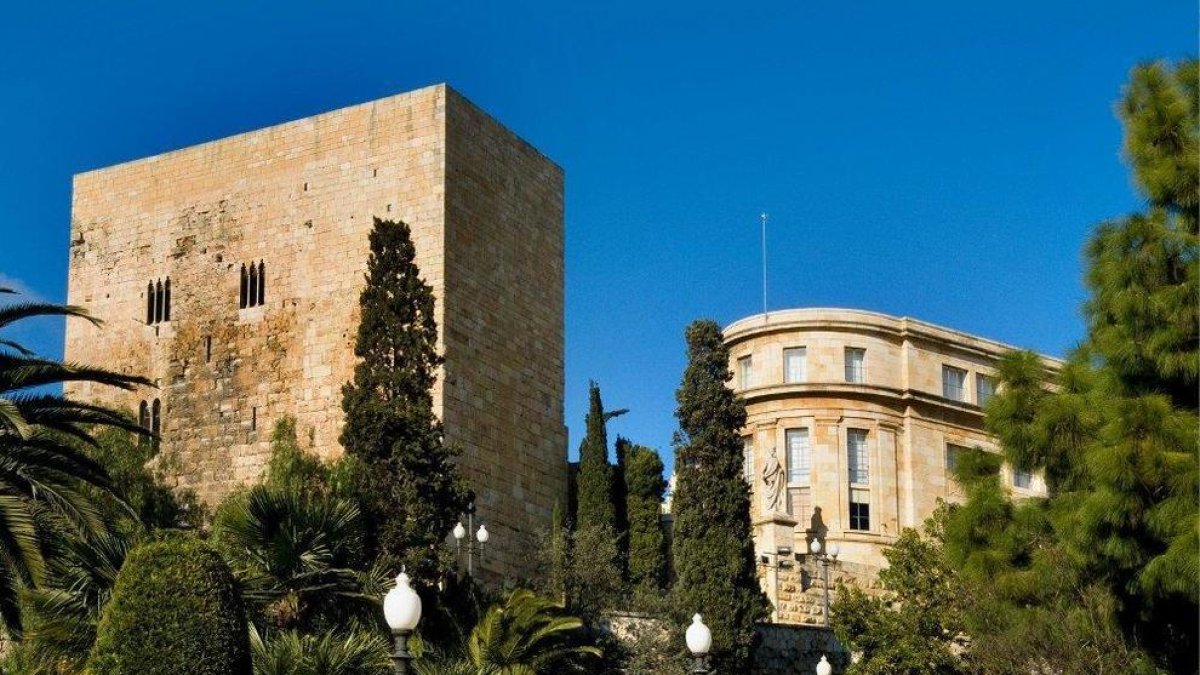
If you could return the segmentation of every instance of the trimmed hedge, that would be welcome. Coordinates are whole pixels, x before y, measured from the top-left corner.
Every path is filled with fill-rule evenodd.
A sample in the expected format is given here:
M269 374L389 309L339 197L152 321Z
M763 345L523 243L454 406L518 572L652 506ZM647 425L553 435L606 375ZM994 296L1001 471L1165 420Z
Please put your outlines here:
M249 636L244 610L231 573L220 557L211 547L192 537L176 536L139 547L130 553L116 580L112 597L103 613L88 666L89 675L249 675L251 671Z

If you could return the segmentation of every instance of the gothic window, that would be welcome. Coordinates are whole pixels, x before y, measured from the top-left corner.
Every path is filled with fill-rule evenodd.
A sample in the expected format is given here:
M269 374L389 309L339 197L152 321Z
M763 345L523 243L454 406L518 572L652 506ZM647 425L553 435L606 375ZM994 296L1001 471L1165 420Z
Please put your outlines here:
M240 284L239 307L242 310L248 306L248 272L245 264L241 264Z
M150 420L150 430L153 435L152 442L156 452L159 445L159 436L161 432L162 425L161 416L161 403L160 399L155 399L151 405Z
M139 406L139 410L138 423L141 428L147 431L150 431L150 411L148 401L142 400ZM144 446L147 440L145 436L138 436L138 446Z
M257 300L257 305L265 305L265 283L266 279L265 274L265 263L260 260L258 267L258 277Z
M171 284L168 276L165 281L161 279L148 283L146 294L146 321L148 325L171 321Z
M266 279L265 262L261 260L257 263L242 264L241 271L239 302L239 309L260 306L265 305L265 283Z

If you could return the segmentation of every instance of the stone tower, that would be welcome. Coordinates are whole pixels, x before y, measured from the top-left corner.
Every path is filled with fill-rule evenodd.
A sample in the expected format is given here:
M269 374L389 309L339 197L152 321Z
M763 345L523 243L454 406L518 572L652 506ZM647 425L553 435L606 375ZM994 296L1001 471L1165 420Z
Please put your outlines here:
M555 502L566 498L566 436L563 420L564 337L563 174L559 167L447 86L440 85L79 175L74 180L68 299L105 320L102 328L70 321L66 337L66 359L148 376L159 388L128 393L82 385L68 386L69 394L127 408L162 433L159 464L179 486L194 489L210 505L236 487L254 481L265 467L273 424L282 416L294 416L302 445L325 458L340 456L341 386L352 377L358 310L373 217L403 220L412 228L422 275L434 290L443 365L433 392L435 411L445 424L447 441L463 449L460 464L477 495L477 516L492 534L483 569L498 576L527 572L530 537L549 525Z

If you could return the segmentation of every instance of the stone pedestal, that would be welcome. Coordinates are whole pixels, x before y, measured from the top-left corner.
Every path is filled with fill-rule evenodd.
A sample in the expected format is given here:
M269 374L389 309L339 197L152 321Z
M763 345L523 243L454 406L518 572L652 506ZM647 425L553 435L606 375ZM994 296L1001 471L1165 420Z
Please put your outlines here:
M780 594L781 574L785 577L788 570L781 569L781 561L794 569L795 563L796 544L795 531L797 520L787 513L773 512L753 522L757 562L762 572L761 580L763 589L772 605L772 621L780 620Z

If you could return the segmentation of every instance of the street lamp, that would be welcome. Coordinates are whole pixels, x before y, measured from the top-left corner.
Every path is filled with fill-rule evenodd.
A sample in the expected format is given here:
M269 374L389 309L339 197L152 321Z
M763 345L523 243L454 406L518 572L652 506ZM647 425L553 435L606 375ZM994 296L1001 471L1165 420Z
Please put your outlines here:
M408 575L402 571L396 579L396 586L389 590L384 599L384 610L385 618L394 636L394 652L392 656L396 675L407 675L409 671L409 663L413 658L407 649L407 643L410 635L420 620L422 608L421 598L411 587Z
M832 675L832 667L825 656L823 654L820 660L816 667L816 675Z
M489 540L490 534L482 523L475 533L475 539L478 543L466 541L467 565L467 576L473 576L473 558L477 551L482 561L484 544ZM465 528L460 519L452 530L451 534L455 540L457 553L460 558L463 551L463 541L467 536L468 531L474 528L474 519L475 508L473 503L468 506L466 512L468 524Z
M813 539L810 544L809 549L821 565L824 589L824 622L827 629L830 625L830 599L829 576L829 566L836 561L839 551L839 546L835 543L828 545L827 550L823 550L822 542L818 539Z
M710 629L703 623L701 615L697 613L693 617L692 623L685 632L685 636L687 647L694 657L694 661L691 673L695 675L703 675L709 672L706 666L706 658L711 648L712 638Z

